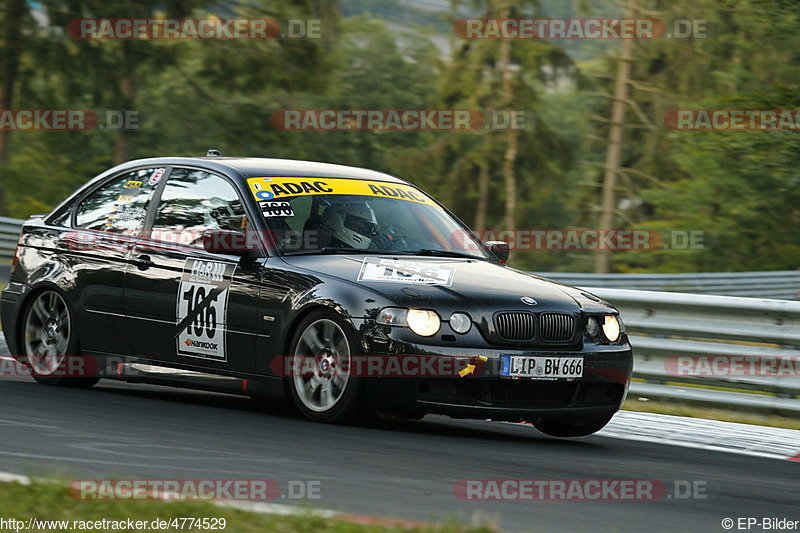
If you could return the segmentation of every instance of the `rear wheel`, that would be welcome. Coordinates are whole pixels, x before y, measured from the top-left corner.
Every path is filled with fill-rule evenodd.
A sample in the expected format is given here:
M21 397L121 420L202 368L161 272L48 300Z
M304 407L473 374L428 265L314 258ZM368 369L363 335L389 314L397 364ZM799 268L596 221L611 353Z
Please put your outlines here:
M351 358L360 354L358 338L350 326L333 311L319 310L313 312L301 322L291 343L292 371L288 379L290 393L296 405L304 416L314 421L330 423L352 423L362 420L367 413L361 380L349 375Z
M73 326L72 312L61 294L54 290L45 290L35 295L25 310L22 333L22 342L24 361L29 368L32 377L38 382L44 384L88 388L97 383L100 379L93 376L96 372L96 368L89 364L92 360L80 355L80 347Z
M585 419L541 420L534 423L534 427L545 434L558 437L576 437L589 435L594 433L606 426L613 416L613 414L597 418Z

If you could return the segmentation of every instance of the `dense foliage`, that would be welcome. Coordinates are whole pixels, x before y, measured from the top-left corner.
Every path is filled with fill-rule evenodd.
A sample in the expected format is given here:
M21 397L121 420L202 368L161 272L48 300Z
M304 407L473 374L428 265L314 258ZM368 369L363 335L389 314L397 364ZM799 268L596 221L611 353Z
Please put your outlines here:
M22 217L48 210L77 186L113 164L129 159L162 155L201 155L213 147L226 154L320 160L394 172L426 188L469 224L481 230L590 228L597 225L612 93L621 41L463 40L452 34L452 21L465 16L506 17L622 16L624 7L608 0L506 2L501 0L444 3L441 13L396 0L255 0L248 2L214 2L207 0L2 0L0 7L0 106L4 109L59 109L136 110L141 121L134 131L0 131L0 215ZM703 247L614 253L614 271L700 271L794 269L800 264L800 233L792 226L800 220L800 147L795 132L685 132L665 128L664 115L675 108L765 109L800 108L800 6L793 0L637 0L640 16L708 20L708 38L636 41L614 227L653 229L663 233L703 231ZM83 17L234 17L322 20L322 38L224 41L77 40L64 29L72 19ZM282 109L447 109L524 110L527 126L521 130L450 132L422 131L283 131L274 127L272 113ZM591 270L593 252L551 251L515 252L514 265L539 270Z

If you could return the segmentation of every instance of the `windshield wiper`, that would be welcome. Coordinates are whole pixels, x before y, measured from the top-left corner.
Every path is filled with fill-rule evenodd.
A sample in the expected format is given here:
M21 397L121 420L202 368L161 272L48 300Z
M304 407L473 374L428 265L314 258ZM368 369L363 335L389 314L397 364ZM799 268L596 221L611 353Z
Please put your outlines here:
M451 250L435 249L421 249L408 253L413 253L414 255L429 256L446 257L463 258L480 260L484 260L485 257L473 255L468 253Z

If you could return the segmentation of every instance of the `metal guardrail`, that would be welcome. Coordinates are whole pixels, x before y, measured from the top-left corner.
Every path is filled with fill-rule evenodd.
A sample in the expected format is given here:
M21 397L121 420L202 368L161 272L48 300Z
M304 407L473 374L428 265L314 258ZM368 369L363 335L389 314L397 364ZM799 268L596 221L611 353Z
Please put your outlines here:
M631 393L647 396L697 401L735 407L765 408L780 411L800 412L800 372L800 302L782 300L586 287L590 291L620 308L635 353L634 376L644 382L632 384Z
M606 288L633 289L691 293L795 300L800 299L800 270L772 271L713 273L651 274L605 274L546 272L537 274L575 286L586 286Z
M23 220L4 217L0 217L0 259L9 259L13 257Z

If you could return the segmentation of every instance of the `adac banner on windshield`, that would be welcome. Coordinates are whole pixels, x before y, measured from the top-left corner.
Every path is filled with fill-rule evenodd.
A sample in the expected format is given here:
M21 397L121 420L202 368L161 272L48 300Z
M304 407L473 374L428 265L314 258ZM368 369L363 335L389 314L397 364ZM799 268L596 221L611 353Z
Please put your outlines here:
M411 186L398 183L340 178L282 177L254 177L247 180L251 192L256 200L260 202L278 200L286 198L309 195L349 195L392 198L426 205L437 206L435 202L419 190Z

